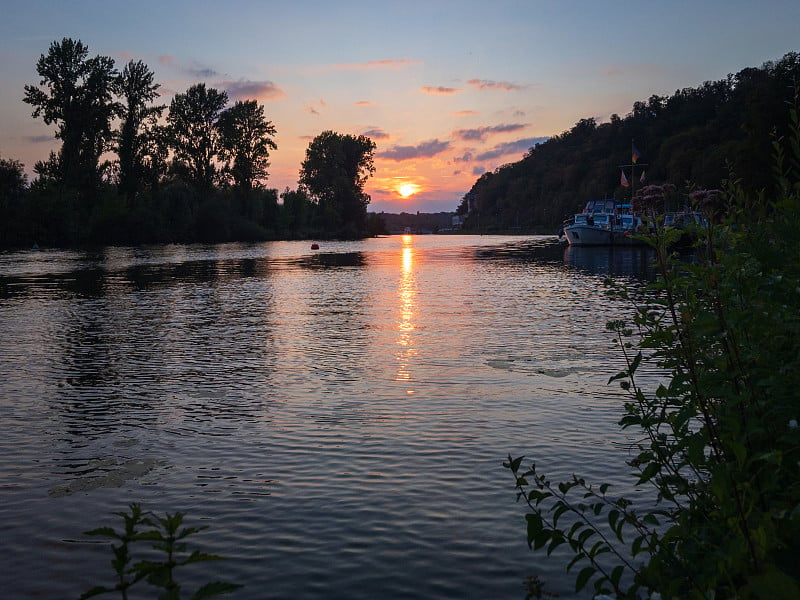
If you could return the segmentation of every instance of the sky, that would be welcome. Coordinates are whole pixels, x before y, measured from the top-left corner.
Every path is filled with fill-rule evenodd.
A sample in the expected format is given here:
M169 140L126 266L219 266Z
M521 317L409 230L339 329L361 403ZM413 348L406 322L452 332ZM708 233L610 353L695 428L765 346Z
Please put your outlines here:
M31 117L32 107L22 102L25 84L39 84L35 64L52 42L67 37L81 40L93 55L111 56L121 69L129 60L143 60L155 74L164 104L199 81L227 93L231 101L257 99L277 131L267 187L296 189L299 170L310 140L323 131L369 136L376 144L374 176L366 184L371 212L453 212L480 175L521 159L530 147L571 128L580 119L593 118L602 124L613 114L627 115L636 101L717 80L748 67L757 67L800 49L800 2L796 0L692 0L621 2L614 0L340 0L333 2L298 0L159 1L73 0L0 0L0 156L21 161L30 175L34 164L61 146L53 136L55 128Z

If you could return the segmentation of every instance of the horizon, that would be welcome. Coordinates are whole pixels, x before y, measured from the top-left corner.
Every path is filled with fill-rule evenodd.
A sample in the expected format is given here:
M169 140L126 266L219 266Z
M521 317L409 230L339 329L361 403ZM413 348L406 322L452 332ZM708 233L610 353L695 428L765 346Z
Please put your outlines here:
M584 117L607 123L612 114L627 116L634 102L719 80L748 67L759 67L797 49L800 9L798 3L774 0L759 4L713 1L699 5L675 1L667 12L663 6L638 6L633 12L617 1L600 6L586 1L560 6L522 1L390 3L377 7L358 0L334 5L322 2L281 3L241 1L199 9L186 1L165 6L146 1L134 6L79 2L72 4L48 1L6 9L0 37L0 156L21 161L30 177L34 163L60 147L53 127L31 117L31 107L22 102L24 84L39 84L35 63L54 41L69 37L83 41L91 55L111 56L120 69L130 60L143 60L154 73L163 93L156 103L169 105L172 95L200 82L227 92L231 100L257 99L277 131L267 188L294 188L308 142L324 130L369 137L375 141L375 174L364 187L371 199L368 211L391 214L453 212L480 175L521 159L530 147L567 130Z

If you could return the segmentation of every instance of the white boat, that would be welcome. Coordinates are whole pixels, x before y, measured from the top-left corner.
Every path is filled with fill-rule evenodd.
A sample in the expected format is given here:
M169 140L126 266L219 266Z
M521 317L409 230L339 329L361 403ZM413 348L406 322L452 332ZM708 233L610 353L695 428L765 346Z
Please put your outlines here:
M563 228L564 234L569 244L575 246L638 245L644 243L632 237L642 224L641 218L633 213L631 204L624 204L612 199L588 201L582 212L575 214L571 223Z

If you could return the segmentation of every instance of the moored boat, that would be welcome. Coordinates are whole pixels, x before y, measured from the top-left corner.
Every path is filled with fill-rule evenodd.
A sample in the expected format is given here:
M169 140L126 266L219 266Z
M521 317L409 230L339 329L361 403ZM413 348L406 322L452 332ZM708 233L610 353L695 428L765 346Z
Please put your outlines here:
M572 222L564 227L564 234L569 244L575 246L632 245L643 244L641 240L636 239L634 235L642 224L641 218L633 212L632 205L621 203L612 199L588 201L582 212L574 215Z

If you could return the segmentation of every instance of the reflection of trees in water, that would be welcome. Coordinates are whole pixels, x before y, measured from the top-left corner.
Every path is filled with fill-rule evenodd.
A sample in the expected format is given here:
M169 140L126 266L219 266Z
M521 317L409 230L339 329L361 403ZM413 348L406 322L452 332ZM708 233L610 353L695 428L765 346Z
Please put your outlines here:
M316 253L302 258L297 262L302 267L311 269L324 268L353 267L360 267L367 266L368 262L365 253L358 251L353 252L329 253Z
M653 261L654 255L652 249L645 247L581 246L565 246L563 250L563 264L570 266L591 274L606 275L621 275L644 279L650 279L654 273Z
M495 246L476 247L473 251L474 259L481 260L504 261L514 263L528 263L561 264L563 260L563 244L559 242L553 237L542 237Z
M210 419L229 419L242 412L231 400L230 391L241 376L258 372L262 380L268 378L276 360L272 339L274 310L270 279L274 271L268 258L202 257L208 249L190 249L196 255L184 260L185 247L176 247L175 252L131 253L112 248L109 255L84 255L79 268L63 273L18 278L15 294L23 302L48 303L47 324L31 343L47 350L38 368L52 371L56 379L53 391L42 395L63 432L58 437L71 446L80 446L113 430L147 427L156 429Z

